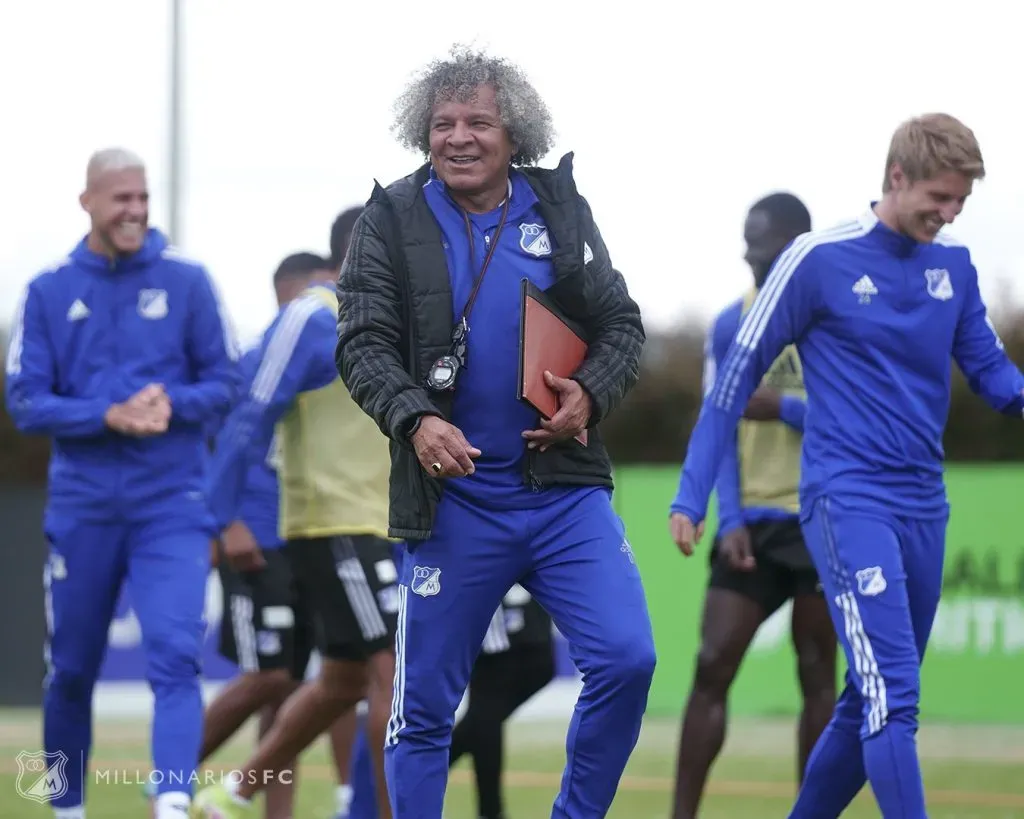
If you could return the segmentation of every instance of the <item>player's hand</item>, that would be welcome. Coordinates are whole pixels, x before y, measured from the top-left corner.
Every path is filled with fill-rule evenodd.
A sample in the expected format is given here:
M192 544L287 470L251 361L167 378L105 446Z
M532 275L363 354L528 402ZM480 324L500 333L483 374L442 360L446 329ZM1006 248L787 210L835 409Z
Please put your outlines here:
M124 435L134 437L147 437L163 434L168 429L169 411L162 411L158 408L151 408L147 409L131 406L127 402L111 405L107 410L104 417L105 425L114 431Z
M218 567L220 559L220 542L215 538L210 540L210 566L212 570Z
M681 513L673 513L670 517L669 525L672 538L675 543L684 556L692 556L696 544L703 537L704 525L703 521L695 525L689 517Z
M162 384L150 383L127 401L129 407L150 419L168 424L172 414L172 407L170 399Z
M411 441L422 468L435 478L446 478L461 477L472 474L476 470L473 460L481 455L481 451L471 445L457 427L436 416L431 415L422 417L419 427L411 437Z
M770 421L779 420L781 414L782 392L770 387L759 387L749 400L743 415L745 419L756 421Z
M528 448L546 451L552 444L579 436L587 429L592 412L592 405L590 396L577 381L556 376L546 370L544 374L546 385L558 395L559 409L551 419L541 419L539 429L527 430L522 433L523 437L528 440Z
M731 568L740 571L752 571L756 566L750 534L746 527L740 526L721 535L718 548L720 558L725 559Z
M225 559L232 568L240 572L252 571L262 568L266 565L265 559L251 531L245 523L239 520L229 525L222 534L222 539Z

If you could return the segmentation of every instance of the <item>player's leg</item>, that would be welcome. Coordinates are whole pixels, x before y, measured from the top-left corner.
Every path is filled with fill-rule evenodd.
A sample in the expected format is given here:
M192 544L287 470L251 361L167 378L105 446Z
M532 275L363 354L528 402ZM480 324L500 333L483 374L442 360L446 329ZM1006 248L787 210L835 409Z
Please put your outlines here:
M345 800L339 792L337 819L378 819L373 757L370 741L367 734L367 715L363 714L357 717L355 737L353 743L349 776L350 792ZM390 543L393 562L399 567L403 565L405 552L403 543Z
M281 576L287 576L291 582L290 598L294 621L291 646L289 675L290 681L289 698L305 680L310 658L315 645L314 624L306 606L297 596L290 562L284 549L277 549L276 553L282 556L284 563ZM291 819L294 815L296 794L298 789L299 773L298 756L285 763L283 769L267 783L264 793L264 809L266 819ZM277 705L265 706L261 714L260 743L273 727L287 697ZM266 727L261 720L266 717Z
M376 792L376 783L373 758L365 727L365 716L359 723L353 747L349 780L352 787L352 796L347 813L335 819L378 819Z
M934 520L904 520L905 534L903 541L903 552L906 569L910 611L920 660L923 662L936 614L941 594L944 563L946 530L948 522L948 515Z
M602 488L572 492L564 500L529 513L535 569L520 582L546 610L569 643L570 656L583 675L584 685L569 726L566 745L568 761L552 811L552 819L574 819L607 815L621 776L638 738L656 661L652 629L640 575L622 523L612 509L610 493Z
M227 684L205 710L201 761L205 761L233 736L248 719L266 706L275 712L295 688L291 675L295 635L295 616L291 604L291 572L285 555L275 549L264 552L266 564L262 569L241 574L222 564L218 568L222 584L225 614L221 630L220 654L238 666L241 673Z
M335 819L341 819L348 815L352 794L352 786L350 779L356 735L359 727L357 709L353 708L341 715L328 731L328 740L335 769L337 784L336 794L337 809L339 816Z
M407 550L403 564L396 649L397 663L392 710L385 747L385 764L393 814L402 819L436 819L441 816L448 774L448 757L455 712L463 696L488 625L503 596L529 564L523 542L527 516L518 512L492 512L470 508L449 492L440 500L431 538Z
M387 633L381 637L370 635L362 628L361 651L368 656L368 681L366 695L367 709L365 727L372 758L379 814L384 819L389 819L391 813L384 763L384 748L394 692L395 666L395 640L399 602L398 570L393 559L391 543L384 539L372 536L356 536L351 539L358 562L359 583L349 590L349 598L354 601L362 594L380 611L387 625ZM353 564L351 572L355 573L357 566Z
M44 569L44 582L47 640L44 649L47 667L43 708L44 742L48 766L63 760L67 791L49 803L70 819L77 819L74 810L84 811L86 770L91 749L93 690L106 648L108 631L117 601L125 568L121 528L86 523L50 516L44 525L50 553Z
M859 683L847 670L844 687L837 700L830 720L810 753L796 801L789 819L804 819L838 817L853 800L867 782L860 731L864 720L864 700L860 692Z
M372 594L351 538L317 538L290 542L288 547L300 594L306 596L318 622L321 641L321 666L319 675L301 688L285 703L270 733L243 767L243 780L232 795L236 802L246 803L294 758L330 727L339 716L363 699L380 663L379 654L386 654L394 633L395 616L382 611ZM220 797L213 793L203 796L204 810L207 801Z
M798 730L798 757L797 764L798 780L802 782L811 752L831 719L837 698L836 681L837 640L828 607L816 573L812 570L790 572L793 585L793 603L791 625L792 640L797 660L797 675L801 692L802 706Z
M919 819L926 816L922 781L915 740L920 682L918 653L910 611L907 578L902 556L900 528L894 520L865 516L828 499L816 503L803 530L830 603L830 610L863 704L860 733L864 767L884 819ZM806 772L804 790L823 796L823 803L813 804L801 796L791 816L836 817L847 806L838 800L852 795L858 770L842 770L834 753L827 755L816 750ZM828 730L818 745L834 739Z
M674 819L691 819L697 815L709 771L724 744L727 718L727 695L743 658L761 623L784 602L775 566L760 561L751 572L734 569L719 555L716 542L710 555L711 567L708 589L705 596L693 683L683 717L678 750L673 812Z
M523 645L495 655L480 655L475 665L469 688L469 703L466 713L453 731L450 761L451 765L465 752L473 757L479 819L500 819L504 816L502 792L502 777L504 757L504 724L509 717L553 678L555 669L552 645Z
M154 713L152 727L153 771L161 778L157 790L157 819L177 819L190 804L192 785L202 741L203 704L200 686L201 650L205 626L203 617L210 562L209 533L186 522L165 519L133 527L129 544L128 563L129 587L140 623L147 667L147 678L154 695Z

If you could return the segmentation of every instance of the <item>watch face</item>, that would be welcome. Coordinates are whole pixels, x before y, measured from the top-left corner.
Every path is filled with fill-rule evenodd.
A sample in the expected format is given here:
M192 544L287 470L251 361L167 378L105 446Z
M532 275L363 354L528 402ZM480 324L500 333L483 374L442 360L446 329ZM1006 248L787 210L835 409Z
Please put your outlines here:
M437 361L432 367L428 376L428 382L430 387L437 390L445 390L450 388L454 383L458 367L457 363L452 356L445 356Z

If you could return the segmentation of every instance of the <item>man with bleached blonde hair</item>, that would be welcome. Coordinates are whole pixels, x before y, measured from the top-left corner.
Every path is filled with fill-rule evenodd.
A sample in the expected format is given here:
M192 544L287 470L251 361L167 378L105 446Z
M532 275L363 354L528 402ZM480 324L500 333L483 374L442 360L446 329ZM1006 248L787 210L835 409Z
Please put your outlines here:
M92 730L93 693L107 647L109 626L121 590L126 587L141 627L147 679L153 692L152 750L157 819L181 819L188 810L202 732L201 655L204 631L203 612L214 524L206 502L207 430L229 412L237 390L237 345L206 267L183 257L149 221L149 191L142 159L128 150L113 148L96 152L89 161L80 203L89 217L90 230L64 259L31 279L15 313L6 362L6 402L15 425L22 433L47 436L52 441L44 531L49 551L44 573L47 628L43 730L47 765L63 762L63 787L46 794L58 819L84 819Z
M977 275L967 248L939 231L955 220L985 169L977 139L965 125L947 114L930 114L904 122L892 136L881 199L857 220L797 238L779 258L739 330L708 395L691 440L671 521L672 537L686 556L693 553L725 443L766 370L788 344L797 344L809 403L804 428L800 497L802 529L825 592L850 671L832 719L812 753L791 819L834 819L869 780L884 819L925 819L927 812L915 741L920 693L920 667L940 598L948 507L943 479L942 437L950 403L951 357L955 359L973 390L998 411L1020 418L1024 412L1024 376L1006 355L980 296Z

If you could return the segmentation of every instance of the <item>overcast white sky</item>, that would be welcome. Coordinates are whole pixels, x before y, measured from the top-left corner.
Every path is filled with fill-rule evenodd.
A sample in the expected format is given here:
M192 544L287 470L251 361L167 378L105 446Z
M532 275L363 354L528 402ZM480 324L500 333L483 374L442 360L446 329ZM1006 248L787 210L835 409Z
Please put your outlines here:
M989 171L953 232L971 246L987 297L996 297L999 279L1024 278L1024 251L1017 235L1024 225L1024 182L1016 11L993 0L824 3L811 1L670 3L631 0L599 13L591 2L430 4L417 0L289 0L186 0L186 162L181 246L208 264L242 333L252 336L274 315L269 278L280 257L302 248L326 253L330 221L342 207L367 199L375 177L386 183L413 170L421 159L397 147L389 132L390 104L410 72L457 41L475 41L524 65L553 111L560 138L547 166L568 150L576 151L578 186L591 202L613 257L652 325L667 325L691 311L708 315L738 295L750 279L741 257L741 221L752 200L782 188L804 197L820 227L858 214L878 192L890 132L904 117L941 109L963 118L979 134ZM143 154L150 166L153 225L166 227L170 2L166 0L38 0L3 4L0 19L0 95L5 155L0 215L0 316L11 312L17 292L40 267L63 256L88 228L77 202L89 153L102 146L123 145Z

